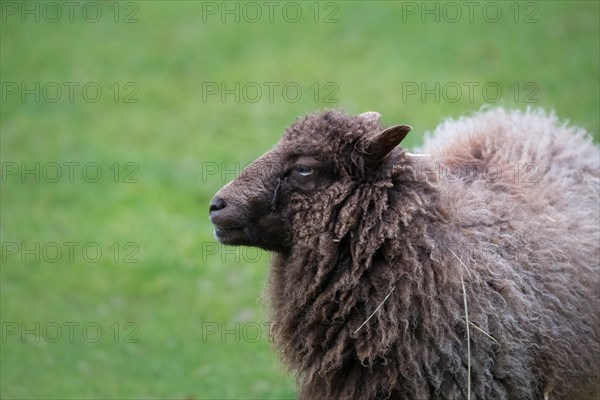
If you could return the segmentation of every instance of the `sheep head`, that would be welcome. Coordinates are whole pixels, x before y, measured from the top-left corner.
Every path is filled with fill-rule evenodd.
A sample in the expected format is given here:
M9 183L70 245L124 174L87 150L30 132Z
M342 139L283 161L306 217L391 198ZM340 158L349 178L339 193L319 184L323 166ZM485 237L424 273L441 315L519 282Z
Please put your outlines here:
M380 115L374 111L351 117L339 111L327 111L301 117L288 128L277 145L244 169L239 176L222 188L210 202L210 219L215 227L214 235L222 244L254 246L273 251L286 252L303 237L337 229L333 225L346 199L353 194L360 185L377 180L385 171L384 166L390 152L402 141L411 128L405 125L399 125L383 130L379 123ZM308 219L314 221L305 229L297 226Z

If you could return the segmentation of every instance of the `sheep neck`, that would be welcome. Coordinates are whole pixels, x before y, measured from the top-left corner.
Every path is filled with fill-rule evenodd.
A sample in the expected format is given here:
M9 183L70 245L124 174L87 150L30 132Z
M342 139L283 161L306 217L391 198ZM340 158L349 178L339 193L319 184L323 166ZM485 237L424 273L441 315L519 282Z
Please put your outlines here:
M310 369L311 363L322 363L313 351L323 345L353 341L352 334L368 317L392 289L397 288L389 300L390 307L404 307L407 320L414 311L407 303L414 301L411 293L424 292L423 284L405 277L428 275L420 269L431 263L432 243L437 227L445 221L438 199L438 190L434 184L415 176L413 162L398 162L385 178L359 186L325 219L320 221L322 231L307 235L297 242L288 254L278 254L271 267L270 284L271 314L274 338L288 362L301 370ZM384 316L390 310L387 304L379 311L384 317L377 316L363 328L369 332L394 319ZM306 221L307 216L300 216L299 220ZM349 216L361 216L354 220ZM397 265L397 269L388 266Z

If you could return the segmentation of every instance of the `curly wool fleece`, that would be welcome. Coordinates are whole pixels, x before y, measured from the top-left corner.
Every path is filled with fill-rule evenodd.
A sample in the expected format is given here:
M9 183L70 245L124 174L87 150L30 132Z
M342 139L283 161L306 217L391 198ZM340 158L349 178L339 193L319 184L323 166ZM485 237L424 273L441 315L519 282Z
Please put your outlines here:
M279 144L216 194L221 204L210 208L217 236L224 243L259 246L277 252L270 272L269 289L273 338L285 364L297 373L300 399L513 399L581 399L598 392L600 385L600 216L600 152L583 130L562 123L541 110L509 111L499 108L442 123L424 143L422 158L395 147L408 131L408 126L385 135L376 112L352 117L336 110L302 116L287 130ZM233 225L234 216L244 223L243 227Z

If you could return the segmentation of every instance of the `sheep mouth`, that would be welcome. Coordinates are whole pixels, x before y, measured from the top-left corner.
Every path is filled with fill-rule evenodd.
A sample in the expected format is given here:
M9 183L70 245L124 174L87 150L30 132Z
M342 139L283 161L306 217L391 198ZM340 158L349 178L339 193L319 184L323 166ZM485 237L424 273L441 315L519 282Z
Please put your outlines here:
M243 222L236 218L232 218L231 215L226 215L221 212L214 212L210 214L210 220L214 227L214 231L213 234L216 240L223 244L234 245L239 245L244 243L247 241L245 232L246 228Z
M215 226L214 232L214 236L216 240L223 244L230 245L241 245L247 243L247 236L244 228L236 228L220 229Z

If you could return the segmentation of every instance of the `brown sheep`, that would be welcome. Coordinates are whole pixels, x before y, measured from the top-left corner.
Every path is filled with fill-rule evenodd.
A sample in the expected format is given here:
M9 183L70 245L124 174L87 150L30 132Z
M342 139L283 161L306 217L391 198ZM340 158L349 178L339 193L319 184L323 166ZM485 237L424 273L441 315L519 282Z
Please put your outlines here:
M279 143L218 192L209 206L217 240L225 244L255 246L275 252L269 282L273 339L286 365L297 373L300 399L583 399L600 389L600 152L583 130L559 123L555 117L539 110L509 111L499 108L443 123L425 143L420 156L396 147L411 129L403 124L382 130L377 112L351 116L335 110L300 117L285 133Z

